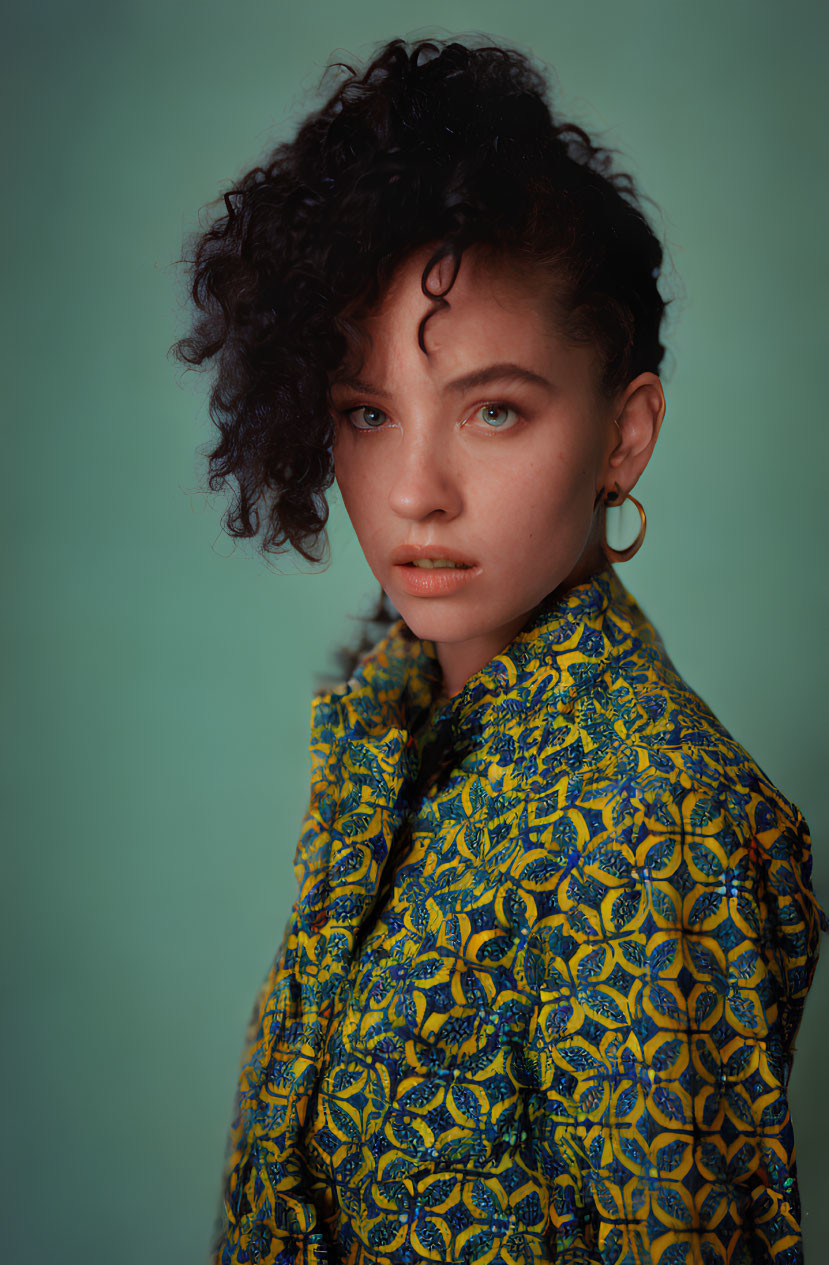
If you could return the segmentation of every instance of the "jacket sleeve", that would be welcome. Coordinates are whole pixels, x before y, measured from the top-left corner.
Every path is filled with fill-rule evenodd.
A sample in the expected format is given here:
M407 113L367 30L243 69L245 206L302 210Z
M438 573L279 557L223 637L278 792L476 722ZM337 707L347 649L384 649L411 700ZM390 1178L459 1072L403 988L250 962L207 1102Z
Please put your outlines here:
M218 1204L210 1239L209 1265L234 1265L246 1261L277 1262L281 1265L316 1265L327 1258L316 1225L316 1213L305 1191L305 1174L300 1158L292 1150L275 1178L268 1140L270 1134L278 1135L286 1128L280 1097L291 1103L294 1094L281 1088L279 1061L274 1058L284 1044L290 1052L293 1032L301 1023L302 997L297 981L297 962L316 931L304 912L307 900L324 879L328 866L330 843L329 826L336 809L337 792L333 771L338 750L322 725L326 715L319 704L314 706L311 752L312 764L310 802L302 821L294 862L298 894L289 916L281 944L257 992L242 1043L232 1121L227 1135Z
M535 1129L551 1194L550 1211L562 1261L614 1265L794 1264L802 1260L799 1195L787 1091L796 1035L817 961L819 936L829 924L811 889L810 839L806 823L794 805L765 788L744 793L680 788L676 797L662 792L615 810L615 832L588 844L558 886L554 913L536 931L542 980L537 1025L531 1043L543 1104Z

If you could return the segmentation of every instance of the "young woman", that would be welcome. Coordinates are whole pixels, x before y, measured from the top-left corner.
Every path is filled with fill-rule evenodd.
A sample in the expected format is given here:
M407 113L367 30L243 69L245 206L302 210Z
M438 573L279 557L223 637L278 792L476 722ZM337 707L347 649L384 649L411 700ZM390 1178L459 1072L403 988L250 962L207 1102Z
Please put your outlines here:
M346 679L312 700L310 802L295 857L299 892L283 942L254 1007L243 1057L213 1253L216 1262L554 1262L572 1265L801 1261L800 1212L787 1088L795 1039L827 919L812 893L809 831L803 818L676 672L657 633L613 568L642 544L646 514L631 492L652 454L663 419L661 249L630 180L582 130L554 118L543 78L520 53L495 46L392 40L361 74L349 68L328 101L231 191L192 256L194 328L176 347L185 363L215 367L210 409L221 434L211 459L211 487L233 479L237 491L227 530L314 559L334 478L381 594L379 641L368 635L343 667ZM638 507L642 530L622 554L606 544L605 509L629 498Z

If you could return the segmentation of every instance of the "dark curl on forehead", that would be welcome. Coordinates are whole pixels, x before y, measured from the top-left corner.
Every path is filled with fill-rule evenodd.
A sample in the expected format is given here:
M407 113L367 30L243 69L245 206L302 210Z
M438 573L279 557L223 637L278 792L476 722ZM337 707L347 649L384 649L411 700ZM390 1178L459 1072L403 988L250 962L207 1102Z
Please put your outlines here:
M232 537L259 537L263 553L295 548L307 561L317 562L329 508L324 494L334 481L329 384L360 333L356 318L376 305L399 263L421 245L435 244L421 281L437 309L446 304L465 249L475 244L530 269L546 268L555 279L557 319L563 336L597 347L601 390L611 396L644 370L658 372L664 352L659 333L666 305L656 286L664 256L630 176L612 170L611 151L595 146L582 128L555 116L544 76L521 51L486 44L475 47L456 41L394 39L363 70L335 61L324 72L340 80L321 107L306 116L292 139L282 143L224 194L208 227L193 238L187 261L193 310L192 328L172 349L181 363L213 369L209 411L219 433L209 458L211 491L229 484L235 493L224 523ZM426 287L429 275L440 258L449 258L448 282L439 293ZM428 312L417 333L422 350Z

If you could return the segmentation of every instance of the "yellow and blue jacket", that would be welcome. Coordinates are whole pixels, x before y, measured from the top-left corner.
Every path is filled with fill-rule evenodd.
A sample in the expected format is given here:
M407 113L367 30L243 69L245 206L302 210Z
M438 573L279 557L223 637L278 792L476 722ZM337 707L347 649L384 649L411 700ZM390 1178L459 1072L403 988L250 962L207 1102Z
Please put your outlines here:
M425 1261L567 1265L795 1265L802 1260L799 1196L787 1088L796 1036L827 919L813 892L807 823L674 669L653 626L610 566L567 592L549 594L519 634L452 698L443 698L435 647L396 621L347 683L312 699L311 793L295 861L299 890L284 941L254 1005L243 1055L212 1256L218 1265L415 1264Z

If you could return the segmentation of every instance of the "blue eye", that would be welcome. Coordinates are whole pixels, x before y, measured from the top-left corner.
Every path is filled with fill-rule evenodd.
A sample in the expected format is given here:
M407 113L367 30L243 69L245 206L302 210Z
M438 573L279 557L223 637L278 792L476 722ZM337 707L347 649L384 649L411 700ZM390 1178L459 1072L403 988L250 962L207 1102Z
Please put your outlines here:
M363 426L358 426L353 419L353 415L358 413L378 415L381 419L386 417L384 412L371 406L360 406L346 411L345 415L351 424L358 430L362 430L379 429L379 425L375 426L371 425Z
M480 407L478 411L479 416L488 414L491 416L484 416L484 420L490 423L494 423L494 429L500 429L504 428L504 423L497 423L492 415L496 415L500 413L512 413L517 416L516 411L510 406L495 402Z

